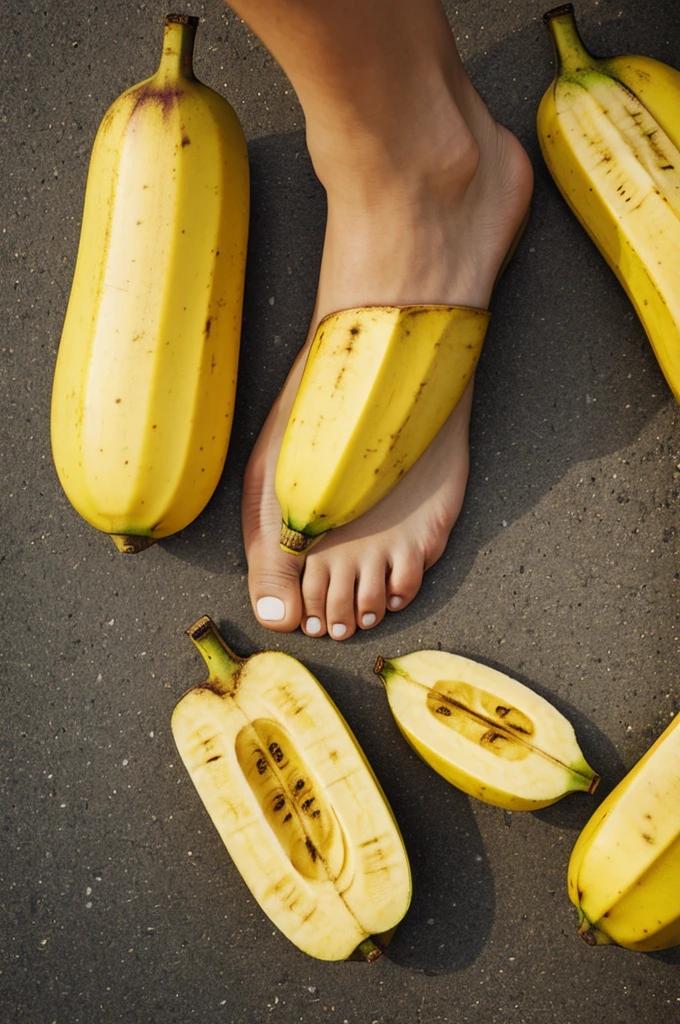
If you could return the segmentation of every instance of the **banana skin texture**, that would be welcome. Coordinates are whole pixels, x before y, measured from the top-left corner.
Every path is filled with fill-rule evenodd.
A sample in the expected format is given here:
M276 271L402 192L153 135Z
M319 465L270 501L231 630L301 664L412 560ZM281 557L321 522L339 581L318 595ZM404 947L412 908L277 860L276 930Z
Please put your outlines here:
M590 945L615 944L637 951L656 951L680 944L680 715L677 715L644 755L595 811L576 841L568 866L568 893L579 914L579 934Z
M347 310L324 317L316 331L280 449L275 482L276 494L282 510L281 546L284 550L301 554L327 532L355 519L385 496L400 480L433 439L455 407L474 374L490 316L487 311L464 307L415 305L402 307L370 307Z
M405 739L426 762L453 785L481 801L511 810L535 810L552 804L570 792L582 790L592 794L600 778L586 763L569 721L550 703L519 681L471 659L441 651L422 650L389 660L379 656L373 671L383 680L391 711Z
M601 59L591 56L581 42L570 3L545 14L556 54L556 77L541 100L537 117L538 136L544 160L561 193L625 289L646 332L661 369L676 400L680 400L680 116L680 71L648 57L629 55Z
M171 721L175 742L191 778L232 859L258 903L283 934L308 955L325 960L376 959L407 910L411 899L410 866L399 830L386 799L360 747L340 713L316 679L299 661L281 652L265 651L241 660L230 651L210 618L204 616L187 631L209 668L209 679L187 691L177 704Z
M249 212L248 154L241 126L229 102L194 78L191 55L198 19L172 15L166 18L161 62L156 74L127 91L113 103L101 122L91 155L78 255L53 381L51 427L53 458L63 489L76 510L94 527L111 535L121 551L134 552L187 526L205 507L222 474L232 422L238 360Z

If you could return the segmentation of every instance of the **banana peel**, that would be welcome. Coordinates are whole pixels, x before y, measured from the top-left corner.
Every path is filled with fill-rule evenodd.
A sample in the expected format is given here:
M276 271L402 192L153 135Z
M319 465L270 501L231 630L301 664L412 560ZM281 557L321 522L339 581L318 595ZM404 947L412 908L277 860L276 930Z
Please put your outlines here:
M567 877L569 897L578 911L579 935L589 945L616 944L632 950L651 951L666 949L680 944L680 717L679 713L642 757L597 808L579 835L570 858Z
M356 518L383 498L399 481L436 436L472 380L490 318L490 312L465 306L411 305L349 309L326 316L317 327L283 439L276 471L275 489L282 512L281 548L302 555L327 532Z
M184 528L202 511L218 485L226 455L234 412L249 215L249 174L246 141L235 112L226 99L196 79L191 61L198 18L170 14L165 21L162 54L156 74L118 96L101 121L91 155L77 259L53 380L51 416L52 453L58 476L68 500L90 525L111 536L120 551L132 554Z
M636 54L598 59L588 52L580 37L571 3L551 10L545 15L556 55L556 77L543 96L537 114L537 133L544 160L563 197L615 274L629 298L648 337L660 367L675 398L680 402L680 117L680 72L664 63Z

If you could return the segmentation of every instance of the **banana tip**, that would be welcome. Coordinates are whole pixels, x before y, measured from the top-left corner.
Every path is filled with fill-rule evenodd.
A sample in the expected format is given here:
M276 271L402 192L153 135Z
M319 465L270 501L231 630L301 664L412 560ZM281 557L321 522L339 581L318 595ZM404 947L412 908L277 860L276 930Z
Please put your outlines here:
M279 542L282 549L288 553L299 555L303 554L320 539L320 536L312 537L302 532L293 529L284 521L282 521Z
M133 554L138 553L152 545L155 541L155 538L141 535L124 535L110 534L111 538L119 551L125 554Z

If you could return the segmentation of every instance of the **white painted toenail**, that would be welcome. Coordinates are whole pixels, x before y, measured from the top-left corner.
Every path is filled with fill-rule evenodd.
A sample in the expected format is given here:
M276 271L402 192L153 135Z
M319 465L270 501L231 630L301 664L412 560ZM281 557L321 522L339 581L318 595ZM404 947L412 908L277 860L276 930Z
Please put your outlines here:
M310 616L305 623L305 629L308 633L313 634L318 634L321 630L321 622L319 618L314 616Z
M260 598L257 602L257 612L259 617L266 621L282 621L285 615L285 604L280 598L268 596Z
M403 603L403 599L399 596L393 596L389 598L388 604L391 609L395 610L401 607Z
M336 638L340 638L344 636L347 632L347 626L342 623L334 623L331 629L332 636Z
M367 627L374 625L377 620L377 614L370 612L364 614L362 618L362 626Z

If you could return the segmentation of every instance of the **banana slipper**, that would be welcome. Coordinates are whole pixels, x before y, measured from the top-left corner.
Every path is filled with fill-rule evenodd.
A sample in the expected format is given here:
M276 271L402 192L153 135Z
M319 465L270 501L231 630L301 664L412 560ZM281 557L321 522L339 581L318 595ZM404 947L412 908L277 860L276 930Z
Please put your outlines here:
M274 484L283 516L280 544L285 551L302 554L324 534L356 518L387 494L421 455L453 411L474 374L490 317L489 311L461 306L412 305L357 308L328 315L318 325L281 447Z

